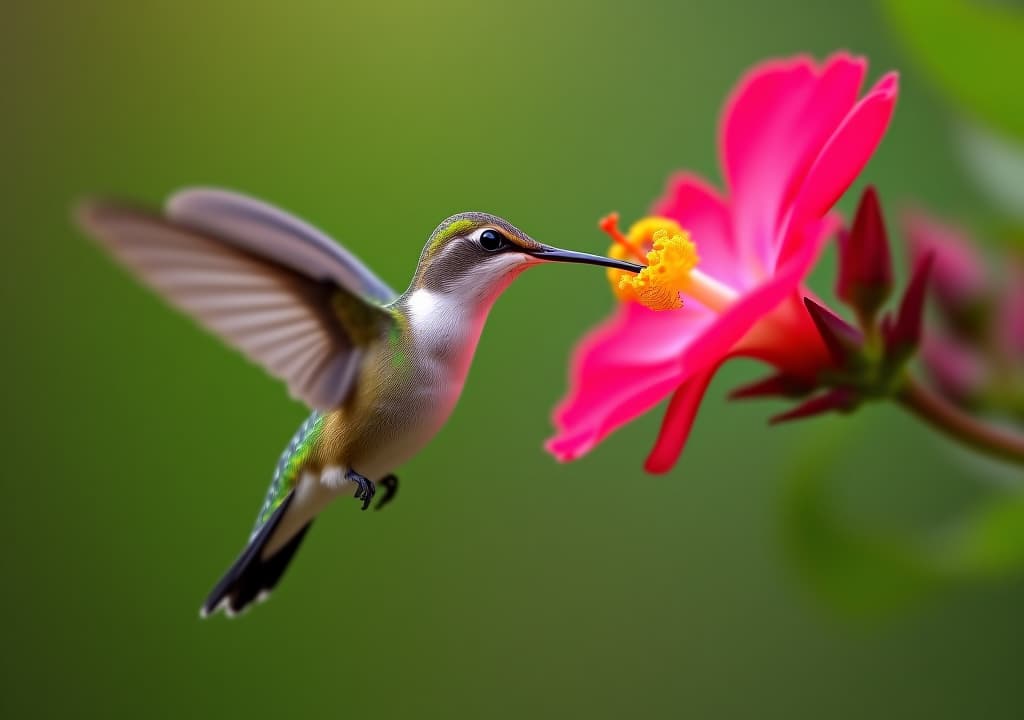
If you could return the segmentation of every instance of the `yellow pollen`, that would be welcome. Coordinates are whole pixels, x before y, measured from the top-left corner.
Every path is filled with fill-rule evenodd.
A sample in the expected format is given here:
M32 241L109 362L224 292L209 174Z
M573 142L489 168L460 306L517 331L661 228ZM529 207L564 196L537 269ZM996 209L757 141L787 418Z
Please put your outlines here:
M685 232L670 235L667 229L659 229L653 233L652 249L647 255L648 267L636 275L627 275L619 280L618 290L620 295L625 294L653 310L668 310L682 307L681 293L689 283L690 274L699 261L695 246Z
M691 273L699 262L696 246L690 239L689 234L674 221L658 217L649 217L636 222L625 237L618 230L616 214L602 220L601 227L616 240L609 252L611 257L645 263L647 267L638 274L617 270L608 270L608 278L614 292L622 301L636 301L654 310L679 309L683 304L679 294L689 286ZM646 254L642 251L648 247L652 248Z

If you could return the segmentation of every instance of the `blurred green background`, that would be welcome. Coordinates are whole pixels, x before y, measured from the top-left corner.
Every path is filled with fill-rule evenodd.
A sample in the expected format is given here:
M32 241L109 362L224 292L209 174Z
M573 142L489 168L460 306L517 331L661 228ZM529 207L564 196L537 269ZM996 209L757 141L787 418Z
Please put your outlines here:
M569 348L612 304L602 272L580 267L539 268L520 279L494 309L461 404L433 446L401 471L402 493L386 512L360 514L354 501L333 506L317 524L274 599L237 621L197 620L198 603L241 548L279 453L306 412L275 382L144 291L69 225L69 204L83 192L115 193L155 203L183 184L215 184L239 189L278 203L332 233L398 288L405 286L425 237L449 213L475 208L501 214L542 240L599 253L607 246L594 223L609 210L640 217L672 170L688 167L719 181L714 140L720 103L741 72L764 57L847 48L870 57L872 78L893 67L903 76L893 128L842 208L848 213L862 184L877 183L892 219L905 198L967 221L986 222L988 207L964 174L951 141L952 108L874 3L535 2L221 3L108 1L10 6L0 29L6 261L0 291L7 309L2 541L4 644L0 711L6 717L922 717L1020 717L1024 583L1019 575L944 585L944 591L890 608L887 596L936 581L910 562L848 569L816 543L797 498L810 471L845 517L911 534L942 526L1001 493L999 478L893 408L872 406L855 416L767 430L774 403L726 404L727 389L762 372L752 364L733 364L714 382L683 460L669 476L649 478L640 471L661 413L636 421L575 465L558 466L541 450L551 407L564 390ZM834 265L829 255L813 283L828 294ZM814 581L815 558L835 577ZM1005 81L1019 84L1021 67L1010 66Z

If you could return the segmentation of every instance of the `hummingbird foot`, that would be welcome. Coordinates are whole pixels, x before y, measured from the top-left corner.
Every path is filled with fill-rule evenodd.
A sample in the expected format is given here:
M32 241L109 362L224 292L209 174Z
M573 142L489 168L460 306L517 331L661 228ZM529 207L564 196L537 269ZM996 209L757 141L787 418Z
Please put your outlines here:
M376 490L374 482L353 470L350 469L346 474L346 478L357 484L357 489L354 495L355 499L363 501L362 510L366 510L375 494Z
M398 478L393 474L389 474L380 480L380 485L384 487L385 492L375 506L375 511L379 511L387 504L392 501L397 493L398 487Z

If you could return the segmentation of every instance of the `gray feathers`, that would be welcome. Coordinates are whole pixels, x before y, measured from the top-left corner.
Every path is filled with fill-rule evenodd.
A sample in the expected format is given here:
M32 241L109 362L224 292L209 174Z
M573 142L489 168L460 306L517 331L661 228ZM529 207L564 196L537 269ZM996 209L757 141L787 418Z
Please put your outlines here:
M165 206L166 216L171 220L219 238L239 248L289 267L313 279L329 279L358 296L365 296L383 304L393 301L397 294L356 258L326 235L302 220L266 203L235 192L210 188L191 188L180 191L169 198Z
M339 295L349 304L392 300L395 294L355 258L313 228L290 215L248 197L217 190L188 190L175 195L168 204L168 217L115 202L89 201L79 207L78 218L83 227L139 278L173 304L287 384L291 394L313 408L326 411L338 406L349 392L363 354L334 309Z

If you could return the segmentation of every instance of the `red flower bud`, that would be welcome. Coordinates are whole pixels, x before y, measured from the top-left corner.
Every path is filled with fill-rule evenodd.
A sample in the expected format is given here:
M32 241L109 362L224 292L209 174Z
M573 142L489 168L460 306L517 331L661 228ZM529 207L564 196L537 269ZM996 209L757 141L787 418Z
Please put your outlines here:
M864 325L870 325L879 309L889 297L892 289L892 268L887 234L876 191L870 186L865 189L856 212L852 228L840 234L839 243L840 257L837 296L856 310Z
M804 297L804 303L810 315L836 366L841 367L848 367L853 364L853 360L859 356L863 341L863 335L854 327L824 307L809 298Z
M916 350L920 342L924 307L925 293L934 259L934 254L928 253L914 267L912 277L904 294L894 320L887 318L883 326L887 360L892 368L903 364Z

